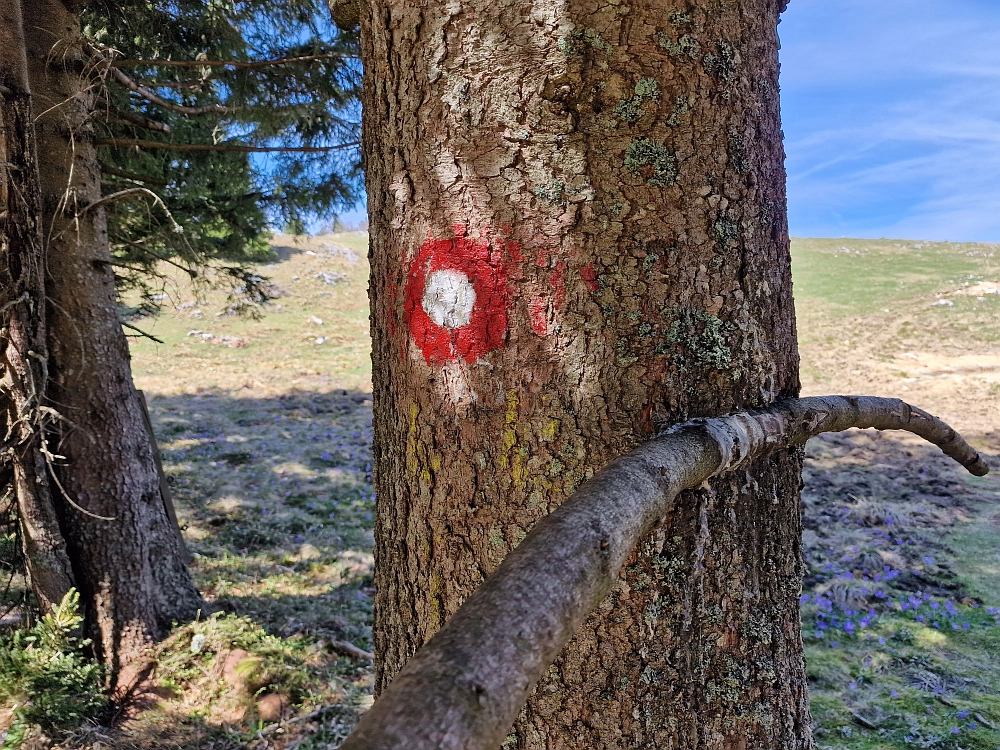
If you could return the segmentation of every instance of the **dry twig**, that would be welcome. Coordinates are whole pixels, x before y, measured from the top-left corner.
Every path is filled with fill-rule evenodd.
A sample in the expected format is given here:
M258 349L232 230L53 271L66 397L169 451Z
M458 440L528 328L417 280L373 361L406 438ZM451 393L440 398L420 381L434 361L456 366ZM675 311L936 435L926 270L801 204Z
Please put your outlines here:
M346 149L361 145L359 140L333 146L252 146L228 143L212 144L185 144L137 139L129 139L111 138L94 140L96 145L103 145L123 147L132 147L176 151L207 151L253 153L286 152L319 153Z

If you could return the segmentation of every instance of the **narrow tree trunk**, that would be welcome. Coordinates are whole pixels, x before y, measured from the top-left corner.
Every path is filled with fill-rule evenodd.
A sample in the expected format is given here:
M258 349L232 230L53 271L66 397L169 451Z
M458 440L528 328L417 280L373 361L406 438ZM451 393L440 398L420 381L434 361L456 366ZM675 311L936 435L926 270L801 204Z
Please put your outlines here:
M377 490L376 647L380 690L544 513L557 506L598 469L666 424L763 405L798 392L777 86L778 0L606 3L593 0L471 0L461 3L363 0L361 15L366 77L365 143L371 232ZM542 680L507 743L522 748L808 748L811 744L798 615L800 580L799 455L783 450L687 494L628 563L621 581Z
M152 448L144 424L142 406L132 382L127 341L120 327L103 208L87 209L100 198L99 176L90 118L95 88L85 74L78 19L58 0L39 0L24 4L30 78L37 120L39 159L48 259L47 272L51 399L61 415L60 428L57 505L86 614L102 656L112 669L115 692L127 691L149 662L148 647L172 622L192 618L203 604L183 563L179 540L164 509Z
M41 231L41 208L33 118L21 14L20 0L0 0L0 176L0 210L3 224L0 239L0 360L5 440L10 446L14 474L13 478L27 572L40 608L45 612L58 603L73 585L72 571L53 502L45 454L46 393L48 376L44 281L45 254Z

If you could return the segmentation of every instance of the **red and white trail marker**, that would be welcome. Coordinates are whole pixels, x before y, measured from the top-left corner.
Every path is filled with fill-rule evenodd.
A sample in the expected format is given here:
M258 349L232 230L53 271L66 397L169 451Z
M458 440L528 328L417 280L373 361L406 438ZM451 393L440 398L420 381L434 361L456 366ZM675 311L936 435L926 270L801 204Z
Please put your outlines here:
M464 227L454 227L457 236L452 239L428 239L421 247L408 272L404 311L407 328L428 364L442 364L459 360L472 364L490 351L500 348L506 341L508 316L512 298L509 287L510 261L520 261L520 249L516 243L505 241L491 242L487 237L475 241L464 236Z

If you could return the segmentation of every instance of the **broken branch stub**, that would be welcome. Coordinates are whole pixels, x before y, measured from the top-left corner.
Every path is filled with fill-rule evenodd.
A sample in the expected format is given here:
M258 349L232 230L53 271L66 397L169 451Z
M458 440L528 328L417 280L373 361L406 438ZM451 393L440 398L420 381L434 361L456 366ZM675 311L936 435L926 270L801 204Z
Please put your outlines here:
M940 420L895 398L829 396L784 400L766 408L715 418L696 419L676 426L609 464L553 513L539 521L523 541L442 628L404 667L340 748L347 750L496 750L502 742L537 681L594 608L610 593L622 566L638 542L670 510L678 493L753 459L802 444L818 434L857 427L909 431L934 444L978 477L989 473L985 461L959 434Z

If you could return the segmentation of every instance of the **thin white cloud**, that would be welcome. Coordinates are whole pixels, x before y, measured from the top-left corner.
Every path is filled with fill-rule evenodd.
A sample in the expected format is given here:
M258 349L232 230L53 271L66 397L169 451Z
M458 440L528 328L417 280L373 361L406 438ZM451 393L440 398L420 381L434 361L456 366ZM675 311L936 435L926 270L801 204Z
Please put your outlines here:
M974 1L882 0L876 3L847 0L793 0L782 24L782 91L788 159L790 216L793 233L804 235L922 236L931 239L1000 240L1000 46L996 42L1000 5Z

